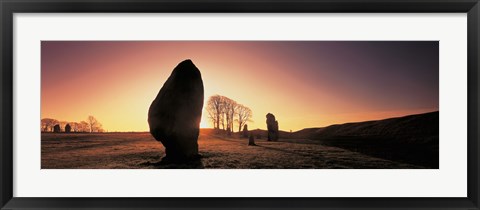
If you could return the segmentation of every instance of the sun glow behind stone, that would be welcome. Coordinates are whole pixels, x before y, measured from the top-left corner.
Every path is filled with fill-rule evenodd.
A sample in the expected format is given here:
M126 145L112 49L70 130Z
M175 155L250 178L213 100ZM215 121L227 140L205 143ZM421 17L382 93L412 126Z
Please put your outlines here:
M205 107L210 96L218 94L228 97L252 109L253 115L252 122L248 122L249 129L266 129L265 116L269 112L274 114L279 122L280 130L294 131L310 127L319 127L340 123L389 118L438 110L438 65L438 59L428 59L423 56L429 53L415 53L427 48L438 51L438 44L426 45L413 51L408 49L414 47L405 45L399 46L391 43L373 42L368 46L359 46L358 42L254 42L210 42L194 41L178 42L174 41L156 42L116 42L63 41L59 42L42 42L42 57L41 117L78 122L86 119L88 115L94 115L103 125L106 131L148 131L147 115L149 106L175 66L184 59L191 59L201 72L204 85L204 107L200 127L205 128L211 127ZM407 53L399 54L405 48ZM235 124L234 130L239 130Z

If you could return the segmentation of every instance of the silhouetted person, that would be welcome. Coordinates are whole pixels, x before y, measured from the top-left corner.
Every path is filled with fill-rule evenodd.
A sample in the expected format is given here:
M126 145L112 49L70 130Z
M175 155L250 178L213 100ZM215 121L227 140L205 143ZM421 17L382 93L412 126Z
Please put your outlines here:
M68 124L66 124L65 129L65 133L70 133L71 131L71 126Z
M244 138L248 138L249 136L248 127L246 123L243 128L243 129L242 133Z
M248 146L256 146L254 139L254 137L252 133L250 133L249 137L249 141Z
M58 124L56 124L53 129L54 134L55 133L57 133L61 132L60 125Z
M278 121L276 121L275 117L273 114L269 113L266 116L267 130L268 128L267 135L267 140L270 141L277 141L278 139L279 130L278 125Z
M198 158L198 146L199 126L202 113L204 94L204 88L201 73L191 60L185 60L176 66L152 103L149 109L148 116L148 120L150 132L155 139L164 145L166 155L162 161L173 162L183 162Z

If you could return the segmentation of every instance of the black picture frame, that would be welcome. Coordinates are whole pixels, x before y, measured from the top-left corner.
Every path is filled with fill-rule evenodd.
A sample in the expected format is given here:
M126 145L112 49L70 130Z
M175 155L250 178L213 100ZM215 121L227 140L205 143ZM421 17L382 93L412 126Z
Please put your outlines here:
M479 209L479 146L478 141L479 133L478 124L479 114L478 110L479 78L479 20L480 6L478 0L321 0L156 0L87 0L83 1L73 0L0 0L1 16L1 54L0 58L1 68L1 111L0 115L2 125L0 129L1 138L0 151L1 160L0 169L0 209L162 209L271 209L275 208L288 209L448 209ZM117 13L199 13L203 12L224 13L257 13L262 12L271 13L286 12L305 13L332 12L361 13L365 12L374 13L416 13L420 12L431 13L467 13L468 23L468 147L468 196L464 198L280 198L40 198L13 197L13 111L15 107L13 100L13 13Z

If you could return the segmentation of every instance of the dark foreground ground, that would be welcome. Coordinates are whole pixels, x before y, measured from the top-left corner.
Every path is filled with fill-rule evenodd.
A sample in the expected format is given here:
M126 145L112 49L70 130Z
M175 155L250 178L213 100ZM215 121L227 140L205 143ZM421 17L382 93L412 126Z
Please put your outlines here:
M202 130L199 139L199 149L202 156L200 161L184 165L166 165L159 162L164 155L164 149L161 143L157 142L149 133L140 133L64 134L43 133L41 148L41 169L70 169L74 168L91 169L108 169L165 168L201 168L224 169L282 169L286 168L305 169L332 169L351 168L378 169L425 168L424 166L404 163L371 156L348 149L328 145L319 141L304 139L282 139L278 142L269 142L264 139L256 139L257 146L247 146L248 140L235 137L230 138L214 135L210 132Z

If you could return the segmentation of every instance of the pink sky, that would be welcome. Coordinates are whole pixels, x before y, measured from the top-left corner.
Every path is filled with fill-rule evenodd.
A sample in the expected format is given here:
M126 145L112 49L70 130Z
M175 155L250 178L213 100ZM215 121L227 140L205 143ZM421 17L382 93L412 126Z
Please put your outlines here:
M251 108L253 112L253 122L248 123L250 129L266 129L265 116L269 111L276 116L281 130L297 130L310 127L323 127L331 124L378 119L434 111L438 111L438 42L358 42L262 41L141 41L110 42L104 41L42 41L42 118L48 117L66 121L81 121L93 114L108 131L148 131L147 117L148 107L176 65L186 59L191 59L201 71L205 90L205 103L211 95L217 94L226 96ZM212 127L204 111L200 127Z

